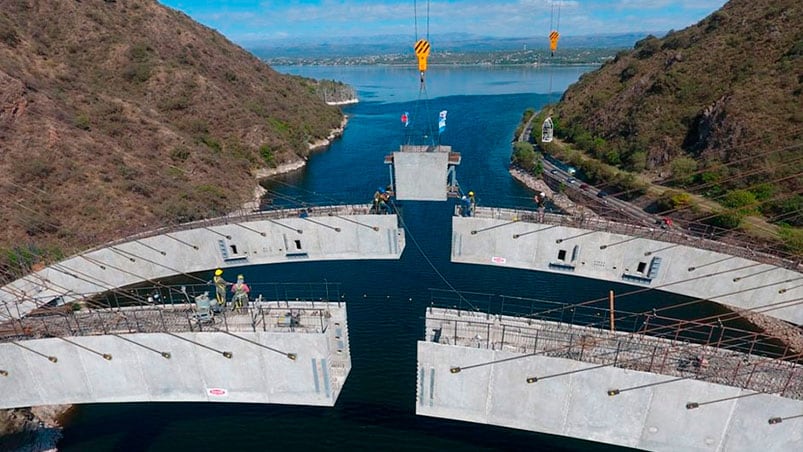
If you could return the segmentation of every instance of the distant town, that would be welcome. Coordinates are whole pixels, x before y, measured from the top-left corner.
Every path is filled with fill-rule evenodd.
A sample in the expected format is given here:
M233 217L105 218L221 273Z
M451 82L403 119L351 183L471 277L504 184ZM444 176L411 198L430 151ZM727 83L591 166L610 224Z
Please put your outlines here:
M433 53L429 62L433 65L600 65L613 58L622 48L573 48L560 51L553 56L547 51L541 49L497 50L476 52L450 51ZM406 65L413 64L412 49L409 53L396 53L376 55L353 55L347 56L341 55L304 57L300 56L281 56L261 57L270 65Z

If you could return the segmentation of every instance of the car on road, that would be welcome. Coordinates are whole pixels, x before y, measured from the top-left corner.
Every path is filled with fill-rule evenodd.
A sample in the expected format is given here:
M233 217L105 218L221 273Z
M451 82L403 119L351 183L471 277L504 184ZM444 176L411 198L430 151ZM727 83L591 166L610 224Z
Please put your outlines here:
M601 190L597 193L597 197L602 198L604 198L608 196L608 193L603 190Z
M566 182L569 184L574 184L576 181L576 179L571 177L569 178L568 178Z
M550 169L550 174L553 174L554 175L558 173L558 170L556 169L552 169L551 171Z
M582 184L578 187L582 190L588 190L590 188L588 184Z

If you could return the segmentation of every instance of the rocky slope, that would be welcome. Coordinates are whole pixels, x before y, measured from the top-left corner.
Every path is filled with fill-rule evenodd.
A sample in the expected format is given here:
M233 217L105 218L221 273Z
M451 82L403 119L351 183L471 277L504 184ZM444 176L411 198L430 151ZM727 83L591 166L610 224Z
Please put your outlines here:
M636 171L652 170L655 178L665 178L673 172L673 162L682 157L696 160L698 174L676 184L689 186L710 181L709 191L715 192L752 187L762 182L773 182L756 196L798 192L803 182L797 175L803 166L798 159L803 157L803 3L795 0L731 0L719 10L687 29L669 33L663 38L648 37L638 42L633 50L622 52L598 70L583 76L578 83L569 88L556 108L556 132L605 162ZM803 208L803 198L787 197L787 204L796 198ZM774 208L793 210L795 206L785 205ZM769 208L768 215L782 213Z
M38 259L43 251L53 257L125 234L171 222L185 221L234 210L253 195L254 171L304 159L311 143L318 143L341 125L342 113L319 98L315 81L280 75L218 33L152 0L0 0L0 197L0 262L14 266L0 270L7 273Z

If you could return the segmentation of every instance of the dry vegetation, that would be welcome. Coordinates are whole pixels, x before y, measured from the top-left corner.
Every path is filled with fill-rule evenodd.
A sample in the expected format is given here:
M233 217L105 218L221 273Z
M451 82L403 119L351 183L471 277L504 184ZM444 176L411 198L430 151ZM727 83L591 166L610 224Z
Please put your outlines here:
M39 254L48 254L50 258L125 234L171 222L186 221L234 210L251 196L255 187L252 170L306 157L309 144L325 137L342 122L340 110L324 104L316 94L315 81L281 75L214 31L196 23L183 14L150 0L0 0L0 196L0 263L13 266L0 271L16 273L17 265L40 260Z

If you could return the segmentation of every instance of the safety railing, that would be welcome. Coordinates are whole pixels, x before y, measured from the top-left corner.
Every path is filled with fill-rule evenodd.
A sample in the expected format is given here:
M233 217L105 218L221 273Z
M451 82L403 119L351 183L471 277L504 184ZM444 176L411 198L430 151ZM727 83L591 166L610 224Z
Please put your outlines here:
M489 321L500 315L523 319L527 322L537 320L597 328L610 329L612 321L615 331L680 341L776 359L790 359L790 347L769 334L758 331L747 330L732 323L739 318L732 314L724 314L719 318L712 318L707 321L675 318L654 312L642 312L636 313L616 309L612 317L610 308L597 305L575 305L541 299L471 292L457 292L440 289L430 289L430 312L435 308L447 309L459 316L467 312L473 317L480 316ZM796 360L803 362L803 358L797 356ZM606 300L599 303L607 305Z
M609 366L671 376L681 379L695 379L803 400L803 366L790 361L675 340L625 332L613 332L598 328L564 324L550 321L499 316L488 319L481 313L442 309L432 309L427 316L425 338L429 342L518 353L525 357L537 355L570 359L594 364L590 371L602 366Z
M228 333L245 332L282 332L325 333L329 326L330 310L343 306L342 302L332 301L298 302L294 301L266 301L256 300L238 309L227 308L216 312L202 313L192 304L133 306L115 308L50 311L44 314L31 315L11 322L5 322L0 330L0 343L14 341L55 337L89 336L140 333L174 333L223 331Z
M480 218L490 218L508 221L519 221L577 228L625 235L698 248L727 254L798 271L800 271L800 262L798 256L791 255L778 247L770 247L768 251L757 251L753 245L755 240L741 233L714 228L706 225L704 231L693 228L683 230L673 227L665 229L658 226L648 227L634 223L617 222L599 218L565 215L527 210L483 207L477 206L473 216Z
M210 281L206 283L175 285L142 286L111 291L96 299L92 304L108 307L117 307L135 304L151 303L176 305L174 304L192 303L195 297L207 293L211 299L215 296L216 286ZM248 283L250 290L249 297L253 300L259 298L265 301L338 301L341 297L341 284L337 282L305 282L295 283L281 282L259 283ZM227 299L231 301L232 296L230 283L225 289Z
M305 317L305 310L328 310L332 305L340 306L342 299L340 283L332 282L316 283L257 283L249 285L251 302L237 311L232 311L230 288L226 287L229 307L216 314L214 322L208 322L201 319L194 307L195 297L206 295L212 300L215 296L215 287L211 284L196 284L177 286L166 285L117 289L98 296L89 297L80 302L61 306L45 306L33 311L21 319L9 318L0 324L0 341L21 337L47 337L92 334L104 334L121 329L126 332L193 331L213 328L234 329L240 331L255 331L260 328L264 331L277 325L286 325L289 331L294 331L295 327L311 326L323 330L318 313L310 319ZM298 318L284 318L288 312ZM294 313L295 309L301 309L300 314Z

